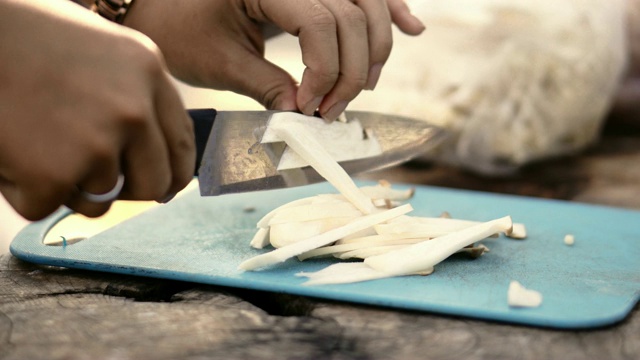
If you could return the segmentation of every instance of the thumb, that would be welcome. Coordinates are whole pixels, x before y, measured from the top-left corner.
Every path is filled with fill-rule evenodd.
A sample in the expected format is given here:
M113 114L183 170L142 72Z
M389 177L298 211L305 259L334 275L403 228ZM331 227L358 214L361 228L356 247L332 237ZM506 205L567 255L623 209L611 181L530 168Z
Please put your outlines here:
M240 94L248 96L259 102L266 108L272 110L298 110L296 100L297 89L298 89L297 83L291 75L281 68L261 57L259 57L254 54L248 54L237 67L234 71L235 76L231 74L234 79L231 90Z

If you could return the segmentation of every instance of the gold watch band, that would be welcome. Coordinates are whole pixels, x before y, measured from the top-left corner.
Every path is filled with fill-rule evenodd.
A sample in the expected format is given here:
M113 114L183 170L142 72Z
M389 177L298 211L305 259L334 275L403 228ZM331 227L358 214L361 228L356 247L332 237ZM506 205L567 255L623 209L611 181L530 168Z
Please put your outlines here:
M117 23L122 24L123 21L134 0L95 0L95 1L92 7L92 10L101 16L109 20Z

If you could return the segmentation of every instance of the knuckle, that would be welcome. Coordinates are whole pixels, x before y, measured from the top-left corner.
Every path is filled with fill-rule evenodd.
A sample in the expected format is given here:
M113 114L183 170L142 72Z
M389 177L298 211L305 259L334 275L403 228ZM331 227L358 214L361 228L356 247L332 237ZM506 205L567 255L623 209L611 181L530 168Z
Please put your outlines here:
M149 39L141 35L141 36L134 38L130 47L130 52L128 58L130 62L134 62L138 68L147 73L152 74L162 73L163 67L163 56L159 47Z
M45 167L39 171L33 173L33 179L47 179L40 181L40 184L31 184L30 186L32 198L44 199L44 203L50 202L48 200L58 198L62 194L66 192L70 189L76 186L76 176L70 171Z
M365 87L367 83L367 78L366 74L355 74L351 75L343 75L340 80L340 84L339 88L343 98L351 100L357 96Z
M172 150L176 155L177 159L181 160L186 159L194 160L193 163L195 163L196 151L196 145L195 134L193 129L193 125L191 121L185 121L185 131L178 132L179 136L176 140Z
M117 112L115 117L122 127L129 129L136 130L140 130L145 128L149 125L150 113L146 106L142 105L142 102L131 101L131 98L123 98L119 101L119 105L115 108Z
M324 64L315 69L309 69L311 77L313 78L312 85L319 89L332 88L338 80L340 76L340 71L338 67L333 67L328 64ZM304 76L303 81L304 83Z
M195 143L195 139L191 136L182 136L176 143L174 152L176 152L179 159L194 158L196 154Z
M150 200L161 201L166 195L171 185L172 178L169 176L155 176L152 182L147 179L139 179L130 189L133 200Z
M156 51L150 51L144 52L145 55L140 57L141 66L144 71L149 74L153 76L159 76L163 71L163 67L161 59L161 55L159 55L159 50Z
M316 73L316 75L320 81L325 82L336 82L340 76L340 70L337 68L327 66L322 68Z
M344 17L346 22L353 26L366 29L367 25L367 19L365 14L362 9L356 6L349 2L347 2L342 6L341 13Z
M318 4L310 8L309 23L310 27L316 31L321 30L330 30L334 31L337 23L335 18L331 12L328 9Z
M184 167L179 171L175 172L173 176L171 188L172 192L175 192L185 187L193 178L195 171L195 158L188 165Z
M115 150L116 150L112 144L104 138L94 138L91 142L87 143L84 150L88 154L91 161L101 164L106 163L116 158Z
M275 85L267 86L265 91L260 95L259 100L267 109L277 109L279 100L284 96L289 93L290 89L289 84L276 83Z
M385 37L380 40L375 44L377 51L373 56L374 57L373 62L375 63L380 62L384 62L388 59L393 47L393 41L391 37Z
M353 90L354 91L358 92L363 89L366 85L367 81L368 78L367 73L360 73L352 76L348 78L348 81L352 84Z

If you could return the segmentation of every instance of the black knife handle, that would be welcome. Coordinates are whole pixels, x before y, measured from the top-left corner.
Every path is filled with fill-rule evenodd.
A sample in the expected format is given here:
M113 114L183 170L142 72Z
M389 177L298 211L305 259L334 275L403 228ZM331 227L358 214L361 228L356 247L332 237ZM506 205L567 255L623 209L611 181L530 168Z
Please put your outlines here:
M198 171L205 149L210 134L217 114L216 109L191 109L187 111L192 121L195 137L197 155L196 158L195 176L198 176Z

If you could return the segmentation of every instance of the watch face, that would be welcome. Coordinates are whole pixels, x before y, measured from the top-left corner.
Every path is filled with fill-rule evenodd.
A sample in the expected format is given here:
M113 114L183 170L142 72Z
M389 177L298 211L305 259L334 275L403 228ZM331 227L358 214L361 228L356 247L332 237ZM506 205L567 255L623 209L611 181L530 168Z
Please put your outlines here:
M92 9L97 13L103 17L111 21L118 23L122 23L125 15L133 0L96 0L96 1Z

